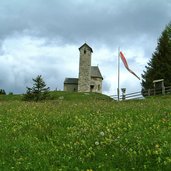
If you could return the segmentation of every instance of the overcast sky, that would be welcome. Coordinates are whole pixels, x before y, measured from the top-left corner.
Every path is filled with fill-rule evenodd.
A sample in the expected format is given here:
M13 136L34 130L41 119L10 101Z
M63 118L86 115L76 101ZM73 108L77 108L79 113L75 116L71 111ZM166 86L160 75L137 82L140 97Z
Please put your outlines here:
M151 57L156 48L158 39L165 27L171 20L171 0L78 0L0 0L0 88L5 89L5 92L24 93L27 86L32 86L32 79L38 75L42 75L46 83L52 90L57 89L63 90L63 84L65 77L78 77L79 61L79 47L86 42L93 49L92 60L92 65L98 65L104 78L103 85L103 93L111 95L116 94L117 84L117 64L118 48L119 46L126 58L130 68L140 77L148 61ZM127 93L133 92L141 90L141 82L133 75L127 71L121 62L121 67L120 86L127 88Z

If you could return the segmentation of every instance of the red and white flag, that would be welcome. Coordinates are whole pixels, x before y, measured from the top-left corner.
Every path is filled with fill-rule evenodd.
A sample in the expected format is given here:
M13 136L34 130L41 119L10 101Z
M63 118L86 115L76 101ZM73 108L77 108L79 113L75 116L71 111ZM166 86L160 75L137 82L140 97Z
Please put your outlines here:
M128 64L125 57L121 51L120 52L120 56L122 60L122 61L124 64L124 65L128 71L138 78L140 81L140 78L130 69L129 68Z

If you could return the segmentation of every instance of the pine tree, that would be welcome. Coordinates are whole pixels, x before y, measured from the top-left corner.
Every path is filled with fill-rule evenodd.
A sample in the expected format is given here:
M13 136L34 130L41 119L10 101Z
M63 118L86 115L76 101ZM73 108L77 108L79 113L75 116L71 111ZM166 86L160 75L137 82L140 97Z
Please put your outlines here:
M143 71L142 78L143 78L142 83L142 89L145 90L153 88L153 80L164 79L164 82L165 86L170 86L171 84L171 21L165 28L160 37L155 51L152 55L152 57L149 62L148 62L146 67L146 71Z
M34 83L32 88L28 87L25 88L27 88L26 93L24 96L24 100L32 100L36 101L43 100L47 98L49 94L49 89L51 88L47 87L46 86L46 85L42 77L40 76L42 75L38 75L35 79L32 79Z
M4 89L0 89L0 95L6 95L6 93Z

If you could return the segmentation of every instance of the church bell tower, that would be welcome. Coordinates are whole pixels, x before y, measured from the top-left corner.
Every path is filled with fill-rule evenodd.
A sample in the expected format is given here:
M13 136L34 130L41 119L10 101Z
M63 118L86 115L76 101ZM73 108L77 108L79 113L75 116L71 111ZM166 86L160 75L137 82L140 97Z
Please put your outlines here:
M90 88L91 74L91 54L93 51L91 47L85 43L85 44L82 45L79 49L80 53L79 70L78 88L78 92L90 92Z

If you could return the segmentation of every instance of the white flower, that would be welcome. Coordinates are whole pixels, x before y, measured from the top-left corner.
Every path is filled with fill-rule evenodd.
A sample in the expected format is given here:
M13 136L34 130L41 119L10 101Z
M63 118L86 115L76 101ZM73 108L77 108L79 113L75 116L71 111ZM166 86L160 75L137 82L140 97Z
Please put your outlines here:
M103 131L101 131L100 134L102 136L104 136L105 135Z
M99 145L99 142L97 141L96 140L95 145Z

